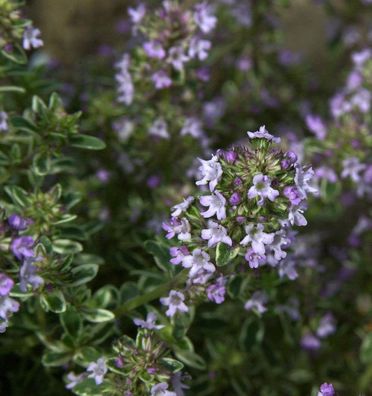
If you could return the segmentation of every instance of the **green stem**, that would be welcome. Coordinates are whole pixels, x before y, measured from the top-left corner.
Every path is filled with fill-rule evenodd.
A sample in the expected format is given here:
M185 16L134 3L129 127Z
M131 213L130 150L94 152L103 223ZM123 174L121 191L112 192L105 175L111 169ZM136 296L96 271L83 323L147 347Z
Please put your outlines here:
M169 281L165 283L160 285L151 291L143 295L138 296L133 298L129 300L121 306L114 311L116 318L154 300L166 295L169 290L178 286L182 284L187 278L188 271L189 270L185 269L178 273L175 277Z

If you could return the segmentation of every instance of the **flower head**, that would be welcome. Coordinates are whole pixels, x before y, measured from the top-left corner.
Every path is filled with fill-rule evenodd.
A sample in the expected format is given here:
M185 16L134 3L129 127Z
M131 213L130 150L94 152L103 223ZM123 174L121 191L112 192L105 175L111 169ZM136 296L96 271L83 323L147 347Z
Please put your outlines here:
M262 174L256 174L253 179L253 186L249 189L248 194L248 199L253 199L259 196L258 204L263 205L266 198L273 202L279 194L279 192L271 187L271 181L269 177Z
M161 297L160 301L163 305L168 306L168 310L166 311L166 315L170 317L173 317L176 313L177 311L182 312L188 312L188 308L185 304L184 302L185 298L184 294L180 292L175 290L171 290L168 297L162 298Z
M33 26L29 26L25 28L23 35L23 47L25 50L29 50L33 48L38 48L42 46L43 46L43 42L39 37L41 33L39 29L33 27Z
M244 308L249 311L250 310L254 310L258 312L259 314L263 314L267 309L266 305L265 305L268 301L268 297L266 293L262 291L258 291L254 292L251 298L245 303Z
M13 239L10 246L11 251L16 258L20 260L22 260L26 258L29 258L34 257L35 254L33 250L34 243L35 243L34 239L30 236L21 236Z
M245 228L246 235L240 243L242 246L246 246L250 243L254 252L260 255L265 255L265 245L268 245L272 243L274 239L274 234L263 232L264 228L262 224L253 225L255 224L248 224Z
M4 132L8 130L8 116L6 112L2 111L0 111L0 131L2 131Z
M212 31L215 27L217 23L217 19L213 13L213 9L207 2L203 2L198 4L195 7L194 19L196 23L203 33L208 33Z
M265 126L261 126L258 131L254 132L252 132L248 131L247 133L249 138L252 139L258 138L261 139L265 139L269 141L273 141L275 143L280 143L281 139L279 137L275 137L269 133L268 132Z
M38 288L44 284L44 279L37 274L38 268L34 264L34 262L39 260L39 258L29 257L24 260L22 265L20 269L20 287L21 291L26 292L27 290L27 286L30 284L33 290Z
M212 156L211 160L207 161L200 159L199 160L202 164L199 168L200 173L202 178L195 183L199 186L209 184L210 191L214 191L222 175L222 168L217 156Z
M208 247L212 247L217 245L219 242L224 243L230 246L232 245L232 241L230 237L227 235L227 231L224 227L217 223L213 221L209 220L208 223L208 227L207 229L203 229L201 235L202 239L208 240Z
M142 328L150 330L159 330L163 328L165 326L161 325L156 325L156 321L157 317L156 313L152 312L149 312L147 315L146 320L138 319L140 318L135 318L134 321L135 325L136 325Z
M208 218L213 217L215 214L218 220L222 220L226 218L226 200L222 194L218 191L216 191L210 195L200 197L200 203L204 206L209 207L207 211L201 212L201 214L204 218Z
M335 392L334 388L332 384L325 383L320 386L320 391L319 391L317 396L335 396Z
M14 282L10 277L3 273L0 273L0 297L4 297L8 295L13 287L14 286Z
M210 284L206 290L208 299L213 302L217 304L220 304L224 302L225 298L226 290L225 286L226 282L226 279L222 276L217 279L215 283Z
M151 389L151 396L177 396L175 392L168 391L168 384L164 382L154 385Z
M90 363L87 368L87 372L91 373L87 377L92 378L95 380L96 385L98 385L102 384L104 377L108 370L105 361L106 360L102 357L95 362Z

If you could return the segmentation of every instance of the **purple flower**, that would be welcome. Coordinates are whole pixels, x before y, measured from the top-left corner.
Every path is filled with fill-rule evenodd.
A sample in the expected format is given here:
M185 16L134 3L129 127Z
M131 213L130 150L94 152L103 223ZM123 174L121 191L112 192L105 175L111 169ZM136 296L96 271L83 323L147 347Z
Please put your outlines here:
M207 2L198 3L195 7L194 19L197 25L201 30L204 33L208 33L212 31L215 27L217 23L217 19L214 15L213 13L213 9Z
M241 201L241 197L239 193L238 192L234 192L231 196L229 200L230 204L234 206L238 205Z
M0 273L0 297L4 297L7 296L13 287L14 285L14 281L4 273Z
M289 208L288 218L288 222L292 225L302 226L306 226L307 225L307 221L303 214L306 208L302 201L299 206L293 206Z
M177 265L181 263L185 257L186 256L190 255L190 253L186 246L182 246L178 247L171 247L169 250L170 254L173 258L169 261L174 265Z
M22 45L25 50L29 50L32 48L38 48L42 46L43 42L39 37L41 33L40 30L31 26L29 26L25 28L23 35L23 41Z
M268 245L272 243L274 239L274 234L270 233L266 233L263 231L265 227L261 224L253 225L255 224L248 224L245 228L246 235L240 243L242 246L246 246L250 243L254 252L262 256L266 255L265 254L265 245Z
M215 283L208 286L206 292L207 290L207 296L209 300L217 304L220 304L224 302L225 298L226 288L225 290L226 279L222 276L220 276L216 281Z
M222 151L222 155L225 160L229 163L232 164L236 161L237 157L238 156L236 152L232 150L228 150L226 151Z
M220 192L216 191L210 195L206 196L201 196L200 201L201 205L209 207L207 211L200 213L205 218L209 218L216 215L218 220L222 220L226 218L226 210L225 203L226 205L226 200Z
M118 71L115 77L117 82L118 88L118 101L128 106L133 102L134 96L134 86L132 78L130 72L129 73L130 58L128 54L124 54L121 60L117 64Z
M98 179L100 181L105 184L110 180L110 172L105 169L99 169L96 174L96 176Z
M80 383L85 379L85 373L82 373L77 375L73 372L69 372L67 376L67 382L66 389L70 389L69 390L73 388Z
M372 58L372 50L368 48L369 49L364 49L358 52L353 53L352 56L353 63L358 67L361 67L367 61Z
M331 168L327 166L321 166L315 170L315 174L317 178L324 179L331 183L336 183L338 178L337 177L336 172Z
M202 239L207 240L208 240L208 247L212 247L217 245L219 243L224 243L228 245L228 246L232 246L232 242L231 238L227 235L227 230L221 225L213 221L209 220L208 223L208 227L207 229L203 229L201 235Z
M248 191L248 198L253 199L259 196L258 205L263 205L266 198L273 202L279 194L279 191L272 188L271 185L271 179L267 176L262 174L258 174L253 177L253 184Z
M20 260L22 260L26 258L29 258L34 257L35 254L33 250L34 242L35 244L34 239L30 236L21 236L13 239L10 246L11 251L16 258Z
M249 249L248 249L245 255L245 258L246 260L249 264L250 268L254 269L259 267L260 266L265 263L266 259L266 258L265 254L261 255L257 253L251 248Z
M194 117L190 117L186 118L185 122L181 130L180 135L183 136L189 135L197 139L202 137L204 134L200 120Z
M161 179L158 175L152 175L146 180L146 184L150 189L154 189L158 187L160 185Z
M305 170L301 166L297 165L296 168L295 183L297 188L301 194L303 198L307 197L308 193L315 195L319 194L318 193L318 189L311 184L314 180L314 175L315 173L311 167Z
M0 297L0 318L4 320L5 321L7 321L11 315L13 313L17 312L19 309L20 304L15 300L7 296L3 297Z
M153 123L150 127L148 131L151 136L167 139L169 139L169 133L167 128L167 124L165 120L163 118L159 117Z
M177 235L179 240L184 241L189 241L191 238L190 229L190 225L187 219L185 218L180 219L173 217L168 221L170 222L163 222L162 225L163 229L168 232L167 233L166 237L167 239L171 239L176 235Z
M172 85L172 81L168 74L165 71L161 70L154 73L151 78L154 84L156 89L161 90L159 89L164 89L169 87Z
M328 313L324 316L323 316L319 324L318 328L316 332L317 336L321 338L324 338L332 334L336 331L335 320L332 314Z
M160 43L156 41L151 41L144 43L143 47L146 54L151 58L161 59L165 58L166 54L166 53L164 49Z
M172 217L176 217L180 216L183 212L187 211L187 210L194 200L194 197L190 196L189 196L181 203L173 206L172 209Z
M8 223L11 228L18 231L22 231L28 228L28 226L33 222L29 219L26 219L16 214L12 214L8 219Z
M33 263L36 261L40 260L40 258L36 259L32 257L25 259L20 269L20 289L23 293L27 291L27 286L30 284L33 290L38 288L45 283L43 278L36 274L38 269Z
M2 111L0 111L0 131L2 131L4 132L8 130L8 116L6 112Z
M196 57L201 61L205 60L208 56L208 53L211 47L211 43L209 40L205 40L193 37L190 43L189 51L189 55L191 59Z
M164 382L152 386L151 391L151 396L177 396L175 392L168 391L168 384Z
M146 9L144 5L145 4L140 3L136 8L129 7L128 9L128 13L132 22L135 24L139 24L142 20L144 17L146 13Z
M196 185L204 185L209 184L210 191L214 191L223 173L221 165L218 161L218 156L212 156L212 159L208 161L200 159L199 160L202 164L199 168L202 177L200 180L196 181Z
M334 388L332 384L325 383L320 386L320 391L319 391L317 396L335 396L335 392Z
M282 250L282 246L286 247L290 244L290 240L286 235L284 231L279 231L274 234L274 238L272 243L268 246L268 249L272 252L273 252L274 257L272 258L274 259L278 262L287 256L286 252Z
M182 265L186 268L190 268L189 277L192 278L201 270L203 270L209 273L213 273L215 271L215 267L210 261L210 256L205 252L200 249L194 249L191 255L186 256L183 260Z
M326 136L327 132L327 130L326 126L323 121L319 116L310 114L306 116L306 124L309 130L320 140L324 140Z
M165 327L163 326L165 325L156 325L156 321L157 317L156 313L152 312L149 312L147 315L146 320L138 319L140 318L135 318L134 321L135 325L145 329L152 330L159 330Z
M263 291L255 291L252 296L251 299L247 300L244 306L244 307L247 311L252 310L256 310L259 314L263 314L267 310L266 303L268 302L268 298L267 294Z
M95 362L90 363L87 368L87 372L91 372L90 373L87 378L93 378L95 381L96 385L98 385L102 384L104 377L108 370L105 361L106 360L102 357Z
M321 342L320 341L317 337L310 333L306 333L302 338L300 343L302 348L309 351L314 351L318 350L321 346Z
M184 294L180 292L175 290L171 290L168 297L161 298L160 301L162 305L168 306L168 310L166 311L166 315L170 317L173 317L176 313L177 311L182 312L188 312L188 308L185 304L184 302L185 298Z
M286 259L288 260L284 260L279 263L279 271L278 271L280 278L286 277L291 280L295 280L298 276L298 273L296 269L296 264L295 260L291 259Z
M371 93L367 89L361 88L355 94L351 99L351 104L357 107L362 113L365 113L369 112L371 103Z
M253 132L248 131L247 133L249 138L252 139L258 138L263 139L267 139L265 140L271 141L275 143L280 143L281 139L279 137L275 137L269 133L268 132L265 126L261 126L259 129L259 131Z
M351 157L344 160L343 161L343 169L341 175L342 178L350 177L355 183L357 183L361 180L361 176L360 173L366 168L366 164L360 163L359 159L355 157Z
M184 53L184 49L181 47L171 47L169 51L169 55L167 61L167 62L171 64L175 70L180 71L184 70L183 69L183 65L188 61L189 61L189 57Z
M295 164L298 158L296 154L292 151L289 151L285 153L285 156L291 164Z
M303 198L296 186L286 186L283 191L283 195L288 198L292 205L299 205Z

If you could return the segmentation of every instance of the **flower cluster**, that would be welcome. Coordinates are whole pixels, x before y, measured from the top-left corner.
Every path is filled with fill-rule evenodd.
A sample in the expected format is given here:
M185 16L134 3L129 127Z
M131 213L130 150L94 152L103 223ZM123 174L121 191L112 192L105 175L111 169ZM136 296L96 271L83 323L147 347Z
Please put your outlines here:
M129 15L134 26L133 31L140 43L132 55L125 53L117 64L117 72L116 77L118 93L118 101L124 105L133 107L133 111L136 115L145 91L147 97L162 97L160 91L171 88L179 89L184 83L185 68L186 64L194 60L203 61L207 58L212 43L204 37L214 29L217 22L213 12L213 7L206 2L196 2L191 10L178 2L166 0L161 5L156 11L148 12L142 3L136 8L129 8ZM158 108L156 117L152 115L146 123L146 128L149 136L154 139L170 139L171 131L174 127L169 112L164 113L163 109ZM206 138L200 121L198 117L191 115L177 114L184 120L179 128L179 136L190 136L206 144ZM198 73L192 69L192 78L198 79ZM176 103L168 104L175 107L172 111L177 111ZM126 116L121 122L129 120ZM176 101L183 97L181 93Z
M371 148L369 140L369 129L371 125L369 114L372 100L371 92L372 82L371 78L372 62L372 52L369 48L355 53L352 57L354 67L349 74L344 88L338 92L330 101L330 108L333 120L326 124L319 116L307 115L306 122L308 127L315 135L317 139L311 140L306 144L315 154L311 160L314 165L315 176L320 186L321 195L325 196L328 190L333 188L328 185L346 184L356 197L361 198L365 197L369 199L372 197L372 190L371 186L372 178Z
M196 183L200 188L202 193L197 198L189 197L182 203L173 207L172 218L163 224L168 239L178 238L179 245L170 248L171 264L184 267L188 273L187 285L183 291L173 289L167 298L161 299L162 304L168 306L167 315L172 316L177 312L187 312L186 296L191 300L197 296L206 295L210 301L220 303L224 301L225 284L230 275L234 274L239 266L245 271L255 270L264 266L278 267L279 272L283 272L282 261L286 256L291 241L289 233L293 225L302 226L307 224L304 214L308 195L317 192L312 184L313 172L311 168L301 166L297 161L297 155L291 151L283 152L278 145L281 139L273 137L263 125L257 132L248 132L249 146L235 146L225 151L220 150L209 160L200 160L200 178Z
M25 218L17 214L12 214L6 220L5 218L0 226L0 231L3 237L10 233L9 251L19 263L19 290L24 293L28 291L29 287L33 290L40 288L44 283L44 279L37 274L38 270L36 263L43 259L35 253L35 242L32 236L26 235L24 233L32 223L32 220ZM2 289L1 296L1 332L4 332L9 322L10 313L18 311L19 307L19 303L8 296L15 283L13 279L8 275L1 273L1 280Z
M79 374L70 371L66 377L67 383L66 388L72 390L78 394L79 388L83 389L89 382L93 380L98 389L110 390L114 394L129 396L152 394L157 395L176 396L176 393L169 390L170 385L175 390L186 387L181 381L181 371L183 364L169 356L165 344L156 332L165 326L155 324L157 316L151 311L145 320L137 319L133 320L140 328L138 332L136 341L124 335L113 344L113 353L109 356L101 357L87 365L86 371Z
M134 26L134 32L143 34L142 56L142 64L143 74L136 76L138 81L148 75L156 90L162 90L176 83L177 73L183 72L185 64L194 59L205 60L211 47L211 42L203 37L214 29L217 22L212 6L205 2L195 3L192 10L175 1L162 1L162 6L153 13L147 14L145 7L142 3L136 8L129 8L129 14ZM131 83L128 75L127 79L119 81L119 87L128 86L129 91Z
M0 273L0 333L4 333L8 326L10 317L13 313L18 311L19 307L19 303L14 299L9 296L10 293L14 285L14 281L7 275L3 273Z

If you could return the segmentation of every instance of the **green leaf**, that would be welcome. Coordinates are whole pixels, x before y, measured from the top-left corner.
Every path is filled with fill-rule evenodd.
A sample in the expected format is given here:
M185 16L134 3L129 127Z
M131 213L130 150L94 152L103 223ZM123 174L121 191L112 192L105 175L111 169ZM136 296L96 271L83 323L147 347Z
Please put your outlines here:
M365 337L362 344L360 354L361 361L365 364L371 364L372 362L372 333L371 333L366 336Z
M223 243L218 243L216 249L216 265L220 267L228 264L230 260L230 255L231 247Z
M92 308L90 309L84 309L82 312L85 319L91 322L95 323L99 323L109 321L114 319L115 317L114 313L108 310L100 308Z
M86 346L78 350L73 359L77 364L82 365L87 365L91 362L95 361L102 356L102 353L90 346Z
M97 275L98 269L98 265L96 264L84 264L76 267L72 269L71 274L72 272L73 279L71 283L68 285L73 286L78 286L86 283L93 279Z
M23 94L27 91L24 88L15 86L1 86L0 89L0 93L6 93L8 92L19 93Z
M101 140L95 137L87 135L80 134L78 135L74 135L70 137L70 142L73 147L74 147L91 150L101 150L106 148L106 144Z
M206 364L203 358L194 352L182 350L177 350L175 353L176 357L180 360L186 365L196 369L203 370L206 368Z
M95 379L88 378L79 383L73 388L73 392L77 395L82 396L93 396L100 395L99 386L97 386L94 380Z
M182 370L184 366L184 364L177 360L170 358L164 358L160 359L160 364L168 370L172 372L173 373L178 372Z
M71 357L70 353L66 352L58 353L60 352L54 352L49 351L45 352L42 358L42 362L44 366L49 367L57 367L62 366L67 363L68 363Z
M49 293L45 293L40 296L40 300L41 304L46 311L50 311L56 313L61 313L65 311L66 309L66 302L63 293L59 290L55 290Z
M155 241L149 240L144 243L144 246L147 251L154 256L155 261L158 266L161 270L166 271L169 269L169 262L170 258L169 251L168 247L163 245L162 243Z
M241 276L237 275L237 276L232 277L229 281L227 289L228 293L231 298L237 298L240 294L242 288L243 280Z
M21 188L13 185L14 186L5 186L4 189L9 196L15 204L22 207L26 207L30 205L29 199L27 195L27 192Z
M66 310L65 312L60 315L60 320L63 327L67 333L73 337L78 337L81 331L82 327L82 321L81 317L77 311L76 310L76 309L71 306L69 306Z
M33 170L37 176L45 176L51 173L51 169L52 165L51 159L49 155L45 153L39 153L34 156L33 161Z
M11 123L15 128L27 131L30 131L35 132L37 129L37 127L29 120L23 117L19 116L15 116L11 118Z
M2 55L9 60L15 63L20 64L26 64L27 62L27 57L23 49L20 45L16 44L13 47L12 51L1 50L1 55Z
M53 243L53 249L55 253L62 254L75 254L80 252L84 249L80 243L66 239L60 239L58 240L54 240Z

